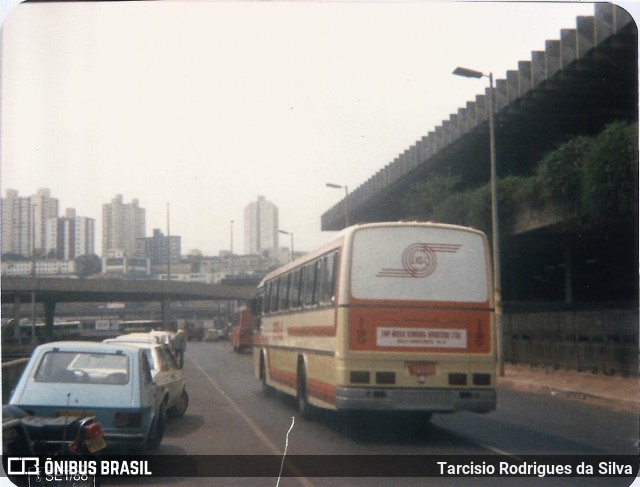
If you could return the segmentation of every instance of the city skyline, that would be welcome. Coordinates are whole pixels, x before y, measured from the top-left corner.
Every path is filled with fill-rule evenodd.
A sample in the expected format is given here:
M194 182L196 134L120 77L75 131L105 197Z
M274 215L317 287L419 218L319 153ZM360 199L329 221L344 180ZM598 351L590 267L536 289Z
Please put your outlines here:
M46 2L16 6L7 18L2 34L2 190L16 188L29 194L44 186L81 215L95 215L97 228L102 228L100 205L117 193L137 198L147 210L148 227L166 230L167 208L170 204L171 234L182 235L185 254L194 249L211 256L229 248L231 220L241 222L244 205L263 193L280 209L280 229L296 235L296 249L311 250L333 237L333 232L320 232L320 215L342 199L342 192L325 186L329 182L355 189L486 87L486 80L472 81L454 78L450 73L459 65L491 72L498 79L550 39L558 39L562 28L575 28L577 15L593 15L593 4L473 3L444 2L372 3L284 3L76 2L64 4ZM242 227L236 226L236 240L243 243Z
M130 203L124 203L124 196L118 193L107 203L102 204L103 215L102 236L92 235L90 246L95 252L85 252L77 255L93 253L102 257L111 255L115 252L131 256L140 255L140 248L158 245L157 243L141 243L140 240L154 240L160 237L172 239L172 255L176 255L174 246L179 249L182 236L165 233L170 229L164 228L146 229L146 208L139 206L140 202L137 198L132 198ZM62 213L59 199L52 195L50 188L40 188L34 195L20 196L20 191L9 187L1 200L18 199L27 204L24 211L29 219L37 214L38 205L43 206L43 198L52 200L49 220L41 224L45 235L34 237L42 242L42 249L34 245L37 254L43 256L54 250L69 255L69 249L65 247L59 248L54 246L54 241L59 240L56 236L58 231L67 234L69 226L68 220L82 220L82 232L87 233L85 220L91 220L90 230L95 233L95 218L91 216L77 216L76 208L66 208ZM270 231L263 232L263 239L271 239L272 246L259 246L254 253L246 250L253 245L245 239L244 253L248 255L253 253L257 254L263 250L278 249L278 208L259 194L256 201L252 201L245 208L245 229L250 228L252 221L259 228L256 218L260 219L260 212L251 219L249 208L266 207L261 219L272 227ZM141 220L139 228L142 232L138 235L124 234L120 232L117 236L117 243L105 246L105 242L111 242L115 236L109 236L106 214L124 211L136 213ZM38 232L34 231L39 225L32 229L30 220L23 225L17 225L10 211L10 205L4 204L2 222L8 227L24 226L27 232L24 237L29 241ZM31 243L25 244L23 249L18 250L3 241L11 237L11 231L3 231L2 252L20 253L28 258L32 253ZM217 254L202 254L213 256L233 250L235 254L240 254L237 249L221 249ZM95 249L94 242L103 241L102 252ZM154 248L152 253L157 254L158 250ZM255 235L256 243L261 240ZM250 232L244 231L249 236ZM65 246L69 243L64 241ZM117 207L114 211L113 206Z

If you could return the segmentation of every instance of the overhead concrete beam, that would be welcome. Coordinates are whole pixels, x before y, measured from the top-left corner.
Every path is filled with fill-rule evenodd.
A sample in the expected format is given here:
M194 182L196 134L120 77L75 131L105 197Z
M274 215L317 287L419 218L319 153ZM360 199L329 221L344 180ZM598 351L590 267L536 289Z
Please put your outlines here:
M531 61L519 61L517 74L518 78L518 88L519 96L522 97L531 90L533 85L532 80L532 65Z
M549 79L553 77L556 73L560 71L562 67L561 63L560 48L560 40L547 40L545 43L545 61L546 75L545 79Z
M577 31L574 29L562 29L561 34L560 46L561 64L562 68L566 68L577 59Z
M576 17L576 29L561 29L559 40L546 40L544 51L531 51L531 60L518 61L518 70L507 71L505 79L496 79L493 93L495 102L496 113L530 94L536 95L528 99L533 102L545 97L550 90L563 89L557 76L563 69L569 69L573 66L589 70L589 63L594 59L587 57L591 50L597 50L599 59L607 56L607 50L598 50L604 41L633 22L632 17L623 9L610 3L595 4L595 15ZM421 165L428 164L447 147L488 120L489 112L488 102L489 88L481 95L476 96L475 102L469 102L435 128L368 180L349 196L351 213L367 212L369 204L400 179L404 179ZM343 220L344 206L341 201L322 215L322 228L326 230L337 230L339 221ZM626 46L628 39L622 38L617 41ZM583 59L588 62L580 64L574 63ZM616 48L609 45L606 49Z

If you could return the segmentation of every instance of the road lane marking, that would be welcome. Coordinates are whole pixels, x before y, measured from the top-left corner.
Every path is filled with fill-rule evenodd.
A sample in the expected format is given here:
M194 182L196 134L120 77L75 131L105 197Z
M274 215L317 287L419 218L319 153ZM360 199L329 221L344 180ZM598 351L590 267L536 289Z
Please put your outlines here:
M231 406L235 411L247 424L253 432L274 455L280 456L284 454L267 436L256 424L249 416L245 414L236 402L228 395L224 391L217 381L201 368L199 364L192 360L193 365L200 371L216 390ZM306 487L313 487L313 484L296 469L293 465L291 469L296 475L297 480Z
M487 449L502 456L505 456L510 457L516 460L522 460L522 458L515 454L507 452L507 451L481 443L477 442L476 444L483 448Z

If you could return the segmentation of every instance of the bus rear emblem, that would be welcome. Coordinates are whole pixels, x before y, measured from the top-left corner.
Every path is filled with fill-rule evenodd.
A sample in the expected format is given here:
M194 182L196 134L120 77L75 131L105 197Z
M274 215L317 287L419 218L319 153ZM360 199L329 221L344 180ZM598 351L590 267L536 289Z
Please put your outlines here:
M452 244L414 243L406 248L402 255L402 269L383 268L377 273L376 277L401 277L422 278L427 277L433 273L437 266L437 252L456 253L462 245Z

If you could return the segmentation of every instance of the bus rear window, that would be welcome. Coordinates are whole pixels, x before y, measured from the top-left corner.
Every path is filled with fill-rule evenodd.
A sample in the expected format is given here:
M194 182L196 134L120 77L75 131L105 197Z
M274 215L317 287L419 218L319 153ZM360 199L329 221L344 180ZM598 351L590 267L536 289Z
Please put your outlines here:
M461 302L481 303L488 301L487 263L483 235L476 233L448 228L409 226L403 227L393 226L380 228L364 228L354 233L351 273L351 295L357 299Z

